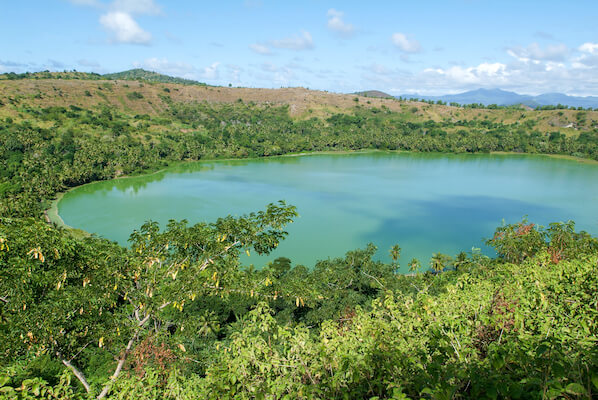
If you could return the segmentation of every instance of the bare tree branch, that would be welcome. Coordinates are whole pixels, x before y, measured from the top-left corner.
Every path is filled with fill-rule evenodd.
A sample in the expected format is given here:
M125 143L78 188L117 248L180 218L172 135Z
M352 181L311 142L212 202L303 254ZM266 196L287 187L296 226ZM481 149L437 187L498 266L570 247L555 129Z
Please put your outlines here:
M97 397L98 400L104 398L108 393L111 387L113 382L118 378L126 361L127 357L131 350L134 344L137 340L142 327L147 323L151 316L151 314L147 314L138 324L138 328L132 338L128 342L126 347L119 360L116 368L109 381L104 386L101 392Z
M81 383L84 387L87 393L91 392L90 391L90 386L85 377L83 373L80 371L66 359L61 359L62 363L73 372L73 373ZM58 352L57 356L61 358L61 356Z

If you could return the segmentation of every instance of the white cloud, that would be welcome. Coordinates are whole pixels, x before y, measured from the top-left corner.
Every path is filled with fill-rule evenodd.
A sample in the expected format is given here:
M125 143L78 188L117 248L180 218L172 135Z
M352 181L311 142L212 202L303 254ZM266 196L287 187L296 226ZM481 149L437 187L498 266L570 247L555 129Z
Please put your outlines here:
M200 78L210 80L214 80L219 78L219 72L218 67L220 63L219 62L215 62L208 66L201 69L199 74Z
M154 58L156 57L147 59L142 62L136 62L132 64L136 68L141 68L162 73L173 76L189 79L196 79L197 75L197 71L191 64L183 62L174 62L170 61L165 58Z
M302 31L301 35L297 35L279 40L275 40L271 41L271 46L278 48L293 50L303 50L312 49L314 46L312 37L310 33L306 31Z
M587 42L583 44L577 49L582 53L578 57L573 60L573 67L580 69L598 69L598 43L593 43Z
M250 49L259 54L264 55L271 55L272 53L269 47L266 46L261 44L250 44L249 47Z
M350 37L355 31L354 26L343 21L344 13L334 9L330 9L327 13L328 19L327 25L330 30L338 34L343 37Z
M125 12L117 11L115 12L110 12L100 17L100 22L112 35L112 40L119 43L138 44L146 45L150 43L152 37L150 33L143 30L131 16Z
M419 41L413 38L411 38L406 35L402 33L394 33L391 37L393 44L402 51L406 53L416 53L421 51L421 47Z
M586 53L593 54L597 54L598 56L598 43L594 43L586 42L579 47L579 51Z
M427 68L405 70L393 66L376 63L361 67L361 87L365 89L375 88L397 95L411 93L426 95L435 95L457 93L480 88L499 88L525 94L536 94L555 92L581 96L596 95L598 91L598 43L587 42L575 47L569 47L562 44L555 44L544 46L532 43L527 46L505 49L502 59L472 64L461 62Z
M413 93L433 95L461 92L479 88L499 88L525 94L538 94L552 92L560 92L572 95L588 96L598 94L598 44L587 42L576 48L570 48L561 44L550 45L545 47L533 43L525 47L512 48L506 49L506 60L473 64L462 64L425 68L418 71L404 71L375 64L363 68L363 87L376 87L396 94Z
M398 94L413 93L433 95L456 93L479 88L499 88L525 94L538 94L550 92L561 92L573 95L595 95L598 91L598 59L593 67L583 64L577 65L574 57L562 62L549 61L523 62L516 60L510 63L495 62L491 63L486 62L471 66L457 66L428 68L414 72L408 72L390 68L375 64L365 68L362 77L365 81L362 85L366 87L376 87ZM590 58L582 60L589 64Z
M531 43L527 48L517 47L507 49L508 54L523 62L528 62L530 61L535 62L544 60L557 61L564 61L570 51L566 45L562 44L550 45L543 49L536 43Z
M506 79L509 75L506 65L501 63L482 63L477 66L465 68L458 66L454 66L447 69L438 68L434 69L430 68L424 69L423 74L432 77L442 77L456 83L463 85L484 85L488 82L492 82L495 86L498 83L506 83Z
M159 58L153 57L140 62L134 62L133 65L136 68L142 68L158 72L172 76L195 80L215 80L219 79L219 62L215 62L208 66L202 68L198 68L186 62L181 62L171 61L165 58Z
M151 42L152 35L141 28L137 22L133 19L133 15L158 15L162 13L160 7L152 0L113 0L110 4L106 4L99 0L66 0L73 4L79 6L88 6L104 10L105 14L101 15L99 20L102 26L112 35L111 40L114 43L140 44L146 45Z

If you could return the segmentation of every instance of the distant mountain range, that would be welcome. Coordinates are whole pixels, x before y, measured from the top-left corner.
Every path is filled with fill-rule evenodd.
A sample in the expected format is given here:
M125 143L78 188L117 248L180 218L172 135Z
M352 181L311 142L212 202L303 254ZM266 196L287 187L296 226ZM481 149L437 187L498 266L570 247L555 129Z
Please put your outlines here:
M518 94L514 92L506 91L499 89L478 89L458 94L437 96L429 96L414 94L407 94L398 97L409 99L413 98L436 101L440 100L449 104L452 102L457 103L462 105L467 104L480 103L486 105L495 104L501 106L515 105L520 104L534 108L541 106L556 106L560 104L572 107L598 108L598 97L589 96L583 97L571 96L559 93L548 93L535 96Z

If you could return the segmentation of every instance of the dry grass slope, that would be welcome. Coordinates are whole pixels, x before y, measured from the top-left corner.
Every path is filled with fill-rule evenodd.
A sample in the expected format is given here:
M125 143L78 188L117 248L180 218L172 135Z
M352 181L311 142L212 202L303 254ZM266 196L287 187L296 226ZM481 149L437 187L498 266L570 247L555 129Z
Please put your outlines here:
M598 128L598 111L555 110L545 111L506 109L491 110L487 109L470 109L392 99L367 97L351 94L338 94L301 88L262 89L256 88L235 88L114 80L38 79L17 80L0 80L0 117L9 117L19 120L19 106L29 105L34 107L67 106L74 105L85 108L93 108L105 105L118 109L126 113L158 115L167 109L169 100L176 102L193 102L230 103L238 101L277 105L288 105L291 116L298 119L325 118L336 113L352 113L356 106L370 108L385 108L404 114L406 120L418 121L467 120L475 119L506 123L535 121L535 128L542 132L559 131L568 135L573 135Z

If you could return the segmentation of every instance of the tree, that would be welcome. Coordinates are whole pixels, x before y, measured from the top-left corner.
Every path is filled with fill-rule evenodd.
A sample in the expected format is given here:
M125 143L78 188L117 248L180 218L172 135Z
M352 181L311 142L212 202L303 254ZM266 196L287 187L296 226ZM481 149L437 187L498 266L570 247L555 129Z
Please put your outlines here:
M392 246L389 252L394 264L395 264L398 269L398 259L400 258L401 248L398 244L396 244Z
M434 253L430 261L430 265L433 270L437 273L441 272L449 265L451 261L451 257L445 254L441 253Z
M519 263L527 258L532 256L545 246L545 237L540 226L540 229L534 223L528 223L527 219L523 219L522 221L515 224L509 224L497 228L492 239L486 241L486 244L493 247L500 256L508 262Z
M87 392L94 392L84 373L76 365L77 358L84 350L94 347L98 351L106 351L115 355L116 363L108 382L104 384L97 398L104 398L120 374L129 355L137 343L155 333L167 334L171 328L184 330L184 322L176 319L185 306L201 296L224 295L233 290L243 290L233 287L238 270L240 250L265 254L273 250L286 235L282 228L297 215L294 207L281 202L277 205L269 204L266 210L237 218L227 217L210 224L201 223L188 227L186 221L171 221L163 233L156 222L148 222L130 236L131 248L113 256L109 253L88 253L96 248L67 237L39 221L30 221L30 227L2 225L0 236L3 240L0 254L2 310L2 318L9 320L11 328L21 332L11 347L52 353L72 370ZM204 326L210 324L207 315Z
M418 272L421 267L421 265L420 261L416 258L412 258L408 265L409 267L409 271L413 273Z
M462 252L458 253L453 264L456 269L465 265L468 263L467 255L465 252Z

